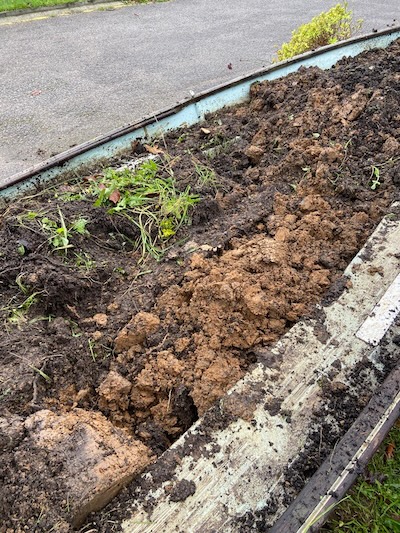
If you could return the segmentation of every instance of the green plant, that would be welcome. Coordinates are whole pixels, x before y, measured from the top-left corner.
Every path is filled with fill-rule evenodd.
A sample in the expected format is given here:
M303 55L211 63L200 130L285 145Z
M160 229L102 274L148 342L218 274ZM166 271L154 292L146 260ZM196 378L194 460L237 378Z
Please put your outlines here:
M81 217L70 224L68 228L67 227L61 210L58 206L59 223L47 217L42 218L40 223L43 230L49 234L49 242L55 251L64 251L66 254L68 248L72 248L73 246L70 242L70 238L71 234L76 233L82 235L87 234L86 226L88 221L85 218Z
M346 497L339 501L329 506L325 511L321 513L306 526L302 531L302 533L308 533L310 529L311 528L320 521L323 517L332 512L332 510L349 498L349 496L346 496Z
M83 270L88 271L92 269L96 266L95 262L88 253L82 251L80 252L76 252L74 253L75 257L75 263L77 267Z
M23 275L21 272L16 278L16 283L22 293L26 295L29 291L28 287L23 283Z
M335 43L337 41L349 38L352 34L360 29L362 24L361 20L353 23L351 10L349 10L347 1L336 5L326 12L323 12L315 17L308 23L301 26L292 32L292 37L290 41L283 44L277 53L277 61L285 60L307 51L313 50L322 46Z
M94 343L92 339L88 339L88 345L90 354L92 358L93 362L96 362L97 356L97 354L94 349Z
M228 139L218 132L210 137L207 141L200 146L200 150L211 160L224 153L230 152L228 151L234 146L241 137L237 136L232 139Z
M0 0L0 11L10 11L20 9L34 9L40 7L45 7L69 3L70 2L72 3L79 2L79 0Z
M380 178L380 169L376 166L373 165L371 168L370 182L370 186L371 190L375 190L381 185Z
M51 378L41 369L38 368L33 365L29 364L28 366L33 370L36 372L44 379L48 382L51 382Z
M147 160L133 172L128 169L121 170L107 169L102 179L93 185L91 191L97 198L94 205L108 207L108 213L112 215L116 214L127 218L138 229L139 237L133 244L135 249L141 249L143 258L147 253L158 259L162 252L159 246L160 242L169 238L177 232L181 225L190 223L189 210L201 199L196 195L191 194L189 185L184 191L177 190L174 176L171 169L167 177L159 177L159 165L153 160Z
M15 324L21 323L19 322L26 320L26 316L30 309L38 300L37 296L42 293L38 292L34 292L29 296L19 305L15 307L11 308L3 308L2 310L9 311L8 322Z
M202 187L207 186L211 187L216 189L218 185L218 180L214 170L200 163L193 161L198 184Z

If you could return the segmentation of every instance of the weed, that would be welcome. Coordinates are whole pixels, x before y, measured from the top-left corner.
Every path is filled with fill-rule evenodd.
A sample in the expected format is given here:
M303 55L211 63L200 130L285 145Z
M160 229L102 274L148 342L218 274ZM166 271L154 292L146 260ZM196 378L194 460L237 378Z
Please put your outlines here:
M54 198L59 199L64 202L66 202L81 201L86 199L86 194L83 190L79 190L77 193L76 190L71 190L73 191L69 191L62 193L55 192L54 197ZM74 189L76 188L75 186Z
M19 254L19 255L24 256L26 254L26 250L24 245L22 244L20 244L17 249L17 250Z
M159 177L159 165L153 160L147 160L133 172L128 169L118 171L111 169L106 170L103 178L100 182L93 185L91 192L98 197L94 205L109 207L107 212L112 215L117 214L125 217L137 228L139 235L138 239L133 244L135 249L141 249L142 258L148 253L157 259L161 256L162 250L159 246L160 242L173 236L182 225L190 223L189 210L201 199L196 195L190 194L190 186L183 191L178 191L172 169L169 167L169 177Z
M208 141L200 146L200 150L211 160L224 153L228 153L231 148L240 138L239 135L232 139L229 139L218 133L211 137Z
M75 257L75 263L77 267L83 270L88 271L94 268L95 268L96 264L95 262L88 253L81 251L80 253L76 252L74 253Z
M292 32L292 37L290 41L283 44L278 52L276 61L280 61L288 59L305 52L348 38L362 27L362 20L353 23L352 16L352 11L348 9L347 1L339 3L328 11L322 13L315 17L308 23L301 26Z
M94 349L94 343L92 339L88 339L88 345L90 354L92 358L93 362L96 362L97 358L97 354Z
M39 212L32 211L28 211L28 212L20 214L17 216L17 220L20 225L26 227L25 222L33 221L34 220L40 216Z
M370 182L370 186L371 190L375 190L381 185L380 176L380 169L376 166L373 165L371 168Z
M127 276L128 274L124 268L122 267L115 267L112 271L122 276Z
M342 173L345 166L345 164L348 158L349 149L352 145L352 138L349 138L344 145L344 155L339 167L338 168L334 173L335 173L335 178L333 179L329 177L328 176L328 180L332 183L332 185L336 186L336 185L342 177ZM332 142L332 146L334 145Z
M55 251L62 251L66 254L68 249L74 247L70 242L71 234L76 233L82 235L88 234L86 227L88 220L82 217L76 220L67 228L61 209L58 206L59 223L47 217L43 217L40 222L42 229L49 234L49 242Z
M77 338L81 336L82 336L82 332L79 331L79 325L75 322L71 320L69 322L71 330L71 335L73 338Z
M316 518L312 520L310 524L306 526L302 532L303 533L308 533L308 532L312 526L318 523L323 517L332 512L332 510L349 498L349 496L346 496L346 497L339 501L331 505L323 512L319 514Z
M49 216L43 216L44 213L31 211L17 215L17 220L20 225L34 232L38 233L34 228L34 223L44 233L48 235L48 241L54 251L62 251L66 254L68 249L74 246L69 242L73 234L85 235L89 234L86 228L88 221L85 217L80 217L67 226L64 216L59 206L57 207L58 215L58 222ZM25 255L25 248L23 244L19 244L18 251L21 255Z
M13 324L18 324L21 322L26 320L26 316L31 308L38 300L37 296L42 292L34 292L24 300L21 304L16 307L12 308L2 308L2 310L9 311L8 321Z
M392 157L387 160L379 164L375 165L371 165L371 170L369 180L369 185L372 190L376 190L383 183L381 171L391 167L399 161L400 161L400 157L393 158Z
M23 283L23 277L24 275L22 273L18 275L15 281L21 292L26 295L29 291L28 287Z
M182 133L178 138L176 142L178 144L179 144L183 143L186 139L188 135L187 133Z
M214 171L210 168L195 161L193 161L197 178L198 185L202 187L208 186L213 188L217 190L218 184L218 180L216 175Z
M36 372L44 379L49 383L51 382L51 379L43 370L38 368L33 365L29 364L28 366L33 370Z

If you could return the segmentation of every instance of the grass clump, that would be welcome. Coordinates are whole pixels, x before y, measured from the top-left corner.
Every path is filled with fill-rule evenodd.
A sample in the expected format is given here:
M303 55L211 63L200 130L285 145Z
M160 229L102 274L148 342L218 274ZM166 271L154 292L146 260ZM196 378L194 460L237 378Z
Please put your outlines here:
M335 510L331 519L321 530L325 533L329 532L342 533L400 533L400 422L398 421L381 447L379 451L373 458L366 471L351 491L349 496Z
M160 167L154 160L147 160L134 171L127 169L121 170L107 169L103 177L94 187L91 192L98 196L94 206L102 206L109 207L108 214L117 214L125 217L138 229L139 237L133 244L136 249L141 249L142 257L149 254L158 259L163 254L159 244L174 235L183 224L190 224L190 209L201 200L197 195L190 194L190 186L183 191L178 191L172 169L167 176L160 176Z
M30 9L34 10L38 8L45 7L52 7L60 5L69 4L73 4L82 2L85 0L0 0L0 12L5 11L11 11L23 9ZM159 3L160 2L164 2L169 0L123 0L124 3L128 5L139 4L144 4L151 3L151 1ZM112 1L114 0L107 0Z
M276 61L280 61L288 59L305 52L313 50L322 46L335 43L341 40L348 39L353 33L361 28L362 23L361 19L354 24L351 10L349 10L347 2L343 2L336 5L326 12L323 12L315 17L308 23L301 26L292 32L292 37L290 41L283 44L278 52Z
M41 7L49 7L62 4L71 3L76 3L82 0L0 0L0 12L5 11L10 11L22 9L33 9Z

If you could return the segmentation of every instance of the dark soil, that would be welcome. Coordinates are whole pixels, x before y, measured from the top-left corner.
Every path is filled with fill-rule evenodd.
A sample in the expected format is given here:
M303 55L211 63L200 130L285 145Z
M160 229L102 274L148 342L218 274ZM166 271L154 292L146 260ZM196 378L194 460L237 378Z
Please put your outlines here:
M122 468L126 481L166 449L258 360L258 351L276 340L301 317L310 313L331 287L330 298L344 289L342 272L400 193L400 40L385 50L372 50L352 59L344 59L328 71L309 67L280 80L253 85L249 103L209 116L204 124L170 134L160 141L159 163L161 176L173 172L181 191L189 185L202 199L191 211L192 222L166 243L161 262L148 257L144 261L130 243L137 235L137 227L124 218L108 214L105 208L93 206L94 198L88 193L90 184L102 174L100 170L10 203L0 214L0 289L3 330L0 340L0 532L41 531L69 531L92 509L84 507L94 494L107 492L103 479ZM54 250L35 220L20 216L32 211L57 220L59 206L69 224L83 215L89 220L86 235L73 234L67 255ZM213 170L215 178L201 181L196 166ZM194 489L186 484L174 496L177 502ZM24 313L20 306L33 294L36 302ZM147 149L135 142L129 160ZM126 458L134 446L137 454L125 472ZM65 202L65 194L81 194L80 198ZM106 464L99 450L104 449L111 462ZM93 448L100 455L92 465ZM87 260L80 266L76 253Z

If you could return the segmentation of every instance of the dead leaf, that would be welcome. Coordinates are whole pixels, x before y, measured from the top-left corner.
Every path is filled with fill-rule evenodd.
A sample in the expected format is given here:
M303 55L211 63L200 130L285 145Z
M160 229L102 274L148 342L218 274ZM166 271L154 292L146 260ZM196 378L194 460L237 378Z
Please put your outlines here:
M143 149L143 148L141 144L138 140L135 140L131 142L131 148L133 153L140 153Z
M98 188L101 190L107 189L106 188L105 184L101 183L98 185Z
M209 129L205 128L201 128L201 132L207 135L211 133L211 131Z
M121 195L118 189L116 189L110 194L109 199L109 200L115 204L117 204L121 198Z
M153 146L145 144L144 146L147 152L151 153L151 154L155 155L160 154L165 152L157 146Z
M386 460L390 460L393 459L395 450L395 446L394 442L389 442L389 443L387 446L385 453Z

